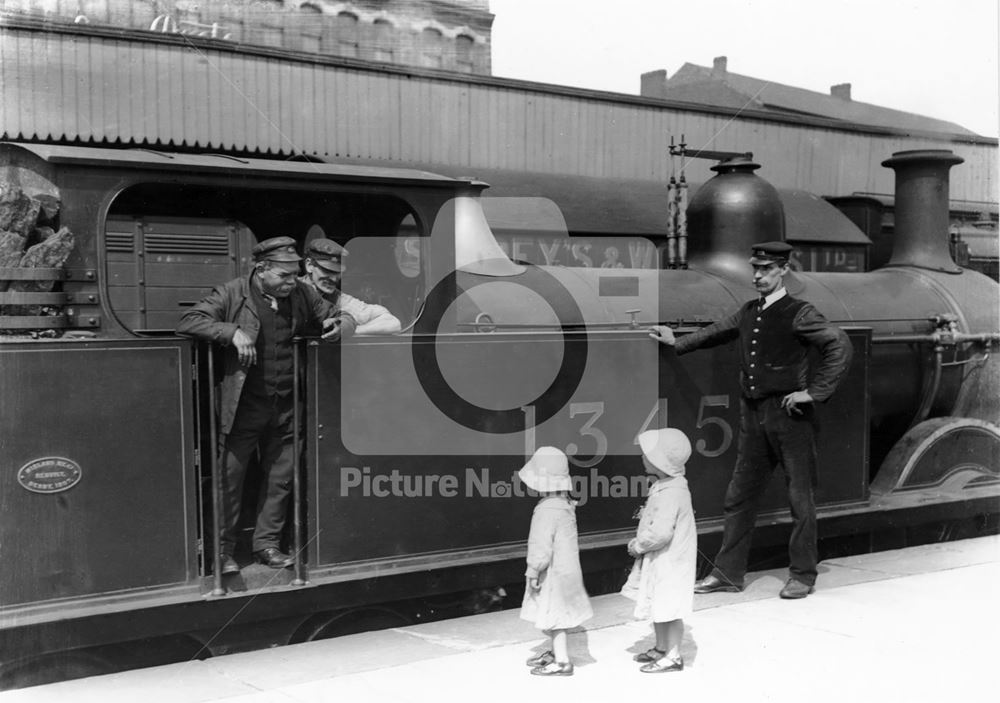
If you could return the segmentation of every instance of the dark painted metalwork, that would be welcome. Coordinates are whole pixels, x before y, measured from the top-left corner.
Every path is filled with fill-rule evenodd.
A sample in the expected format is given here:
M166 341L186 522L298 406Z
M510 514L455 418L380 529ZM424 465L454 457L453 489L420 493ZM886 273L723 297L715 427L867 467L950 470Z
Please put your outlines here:
M896 231L901 235L895 240L889 266L910 266L957 274L963 270L954 264L948 249L949 213L949 172L952 166L963 163L964 159L946 150L920 150L914 151L898 152L881 164L896 171Z
M5 497L0 540L17 554L17 567L0 570L0 591L5 609L22 606L35 613L49 609L52 617L59 617L59 602L77 603L130 590L140 594L156 589L167 591L186 586L198 593L196 506L193 454L190 344L179 340L131 340L8 342L0 343L0 386L5 389L0 425L5 465L13 469L45 457L62 456L81 467L81 480L65 491L45 494L30 492L18 484L16 470L5 470L0 478L0 493Z
M995 424L967 418L941 417L922 422L911 429L895 447L885 462L886 470L880 472L871 486L872 495L881 497L897 492L915 491L928 488L947 490L954 485L963 486L970 483L986 486L1000 482L1000 469L996 462L997 445L1000 440L1000 431Z
M293 342L293 377L295 381L293 385L293 464L295 468L292 481L292 519L293 531L292 542L294 562L293 568L295 575L292 585L297 586L305 585L307 581L305 574L305 546L303 542L303 522L302 518L303 504L303 488L301 476L301 465L300 439L302 435L300 418L302 405L300 393L301 364L300 360L301 354L302 340L297 338Z
M211 595L217 597L225 595L226 590L223 586L221 536L221 523L223 511L222 481L220 472L224 470L224 464L219 454L221 443L216 440L218 419L216 408L216 395L215 356L209 349L205 355L207 370L208 407L207 414L209 421L209 437L206 448L202 453L208 458L208 468L211 481L212 521L212 588Z
M718 174L704 184L691 199L688 210L689 236L689 262L691 267L707 269L739 280L747 277L747 253L755 242L785 240L785 218L779 194L771 184L753 173L761 166L744 157L736 157L710 167Z

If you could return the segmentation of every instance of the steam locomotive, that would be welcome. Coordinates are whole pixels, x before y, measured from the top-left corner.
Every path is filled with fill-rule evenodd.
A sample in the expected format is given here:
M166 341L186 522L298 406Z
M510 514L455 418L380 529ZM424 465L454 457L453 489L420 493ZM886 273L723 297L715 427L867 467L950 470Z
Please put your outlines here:
M667 424L685 430L696 447L688 471L703 540L720 533L722 496L734 461L738 400L736 352L723 347L680 358L647 338L646 326L669 323L681 332L719 318L753 295L746 258L752 242L784 236L781 200L748 158L727 159L690 201L686 250L668 270L536 266L510 259L497 244L479 202L485 183L412 170L139 150L0 143L0 176L9 206L34 220L26 246L47 226L74 246L48 265L0 267L0 358L2 464L0 538L8 568L0 572L0 676L5 687L102 672L135 653L203 657L244 648L304 641L381 624L399 615L380 604L484 589L520 580L531 501L515 472L538 445L559 446L572 458L584 568L590 577L620 567L644 484L636 435ZM948 171L961 160L947 151L899 152L882 164L897 171L895 249L888 265L869 273L794 273L787 286L849 332L856 353L849 375L821 413L818 504L822 537L937 521L993 520L1000 491L1000 364L996 357L999 286L986 276L956 267L948 255ZM387 304L408 323L403 335L296 343L304 409L295 422L303 440L287 543L297 558L293 569L274 571L249 564L236 576L221 575L216 551L215 360L212 352L171 334L181 313L214 285L247 272L254 242L276 235L337 238L350 252L344 290ZM759 543L780 543L789 523L778 476L761 517Z

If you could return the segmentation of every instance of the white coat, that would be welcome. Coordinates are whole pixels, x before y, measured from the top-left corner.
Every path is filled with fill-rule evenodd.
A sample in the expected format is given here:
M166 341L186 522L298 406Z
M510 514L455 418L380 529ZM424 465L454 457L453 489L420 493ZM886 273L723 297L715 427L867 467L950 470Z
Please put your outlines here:
M641 555L636 561L622 594L637 601L634 616L639 619L651 619L655 622L665 622L689 616L693 610L693 590L696 572L697 536L694 516L688 484L684 476L657 480L652 486L642 512L636 536L630 543L633 551Z
M593 612L584 586L579 558L575 503L563 496L547 496L539 501L533 512L528 539L526 578L539 577L540 588L537 592L526 587L520 617L533 623L539 630L569 629L577 626L593 616Z

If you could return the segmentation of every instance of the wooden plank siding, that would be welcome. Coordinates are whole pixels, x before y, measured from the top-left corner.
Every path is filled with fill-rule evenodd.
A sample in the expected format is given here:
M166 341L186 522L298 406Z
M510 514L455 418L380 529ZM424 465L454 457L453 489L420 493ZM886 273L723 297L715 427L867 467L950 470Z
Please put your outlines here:
M952 172L951 199L995 203L997 187L997 140L933 134L911 135L872 128L848 128L819 121L768 118L756 112L739 115L629 96L416 69L371 66L363 63L146 33L77 28L46 31L3 19L0 23L0 131L3 139L141 145L282 156L295 154L464 167L498 169L609 178L664 180L685 166L688 179L700 183L713 176L708 161L673 162L668 154L669 139L684 136L690 147L729 151L752 151L762 167L759 173L778 188L798 188L824 195L844 195L859 191L892 194L894 174L879 164L895 151L926 148L951 149L966 161Z

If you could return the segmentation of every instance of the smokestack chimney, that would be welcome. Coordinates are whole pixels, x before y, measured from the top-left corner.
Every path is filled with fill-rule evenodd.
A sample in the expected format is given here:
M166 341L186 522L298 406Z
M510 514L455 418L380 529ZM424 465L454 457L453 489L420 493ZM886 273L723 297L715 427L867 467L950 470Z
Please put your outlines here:
M842 83L830 87L830 94L834 97L848 101L851 101L851 83Z
M956 266L951 258L949 250L949 171L952 166L963 163L964 159L947 150L913 150L897 152L889 159L882 162L882 166L894 169L896 173L894 230L892 255L887 266L911 266L950 273L961 273L962 269Z
M725 78L727 71L727 56L721 56L719 57L715 57L713 61L713 65L711 73L712 77L717 78Z

